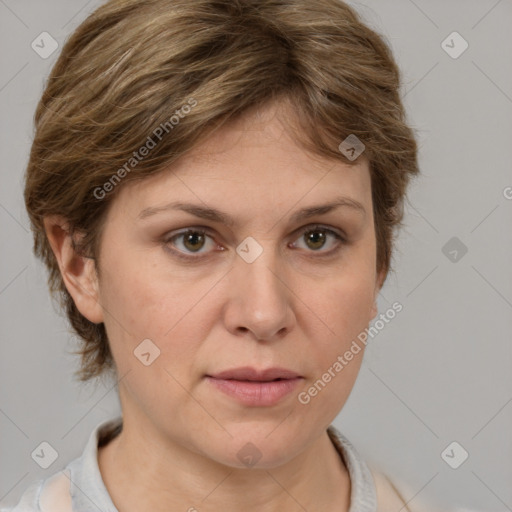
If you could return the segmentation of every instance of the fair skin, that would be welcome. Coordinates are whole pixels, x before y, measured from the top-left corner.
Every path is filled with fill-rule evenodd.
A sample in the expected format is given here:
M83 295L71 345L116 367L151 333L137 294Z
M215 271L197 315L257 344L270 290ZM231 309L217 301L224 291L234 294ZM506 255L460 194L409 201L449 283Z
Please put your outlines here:
M349 511L351 486L347 468L325 432L344 405L355 383L365 350L361 350L328 385L305 405L298 400L299 392L310 389L377 314L376 299L385 275L376 273L376 247L368 161L361 155L354 166L313 156L293 142L285 126L286 113L269 106L225 126L163 172L136 183L125 184L109 209L101 242L98 278L93 261L74 254L61 217L46 218L46 228L66 285L81 313L92 322L105 322L120 382L119 391L124 423L122 433L98 452L99 468L109 494L120 512L181 510L216 511ZM204 375L240 366L251 366L260 369L277 366L294 370L303 377L297 389L274 405L259 407L242 404L213 387ZM233 225L172 208L141 217L140 212L177 201L220 210L233 219ZM342 196L358 202L365 211L345 205L298 221L291 218L298 210L334 202ZM143 339L150 339L160 350L160 356L147 367L132 353ZM250 264L236 253L237 246L250 235L264 251ZM249 442L256 446L262 458L252 467L244 466L236 453ZM204 241L176 236L187 228L205 228ZM320 223L313 241L304 232ZM326 228L348 238L343 244Z

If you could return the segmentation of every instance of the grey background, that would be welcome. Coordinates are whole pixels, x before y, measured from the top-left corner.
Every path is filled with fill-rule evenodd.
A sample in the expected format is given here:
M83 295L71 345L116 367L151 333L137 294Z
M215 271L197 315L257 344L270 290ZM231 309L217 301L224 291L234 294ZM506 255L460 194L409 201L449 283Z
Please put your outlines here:
M407 484L410 503L430 496L440 504L489 511L512 510L512 345L512 270L512 201L505 198L506 187L512 187L512 2L508 0L388 0L352 2L366 21L386 36L403 71L405 101L411 123L419 138L422 175L410 188L404 229L400 232L394 263L396 274L390 274L378 301L382 313L396 300L403 304L403 311L369 343L360 375L348 402L335 423L367 459ZM31 42L44 30L62 44L72 31L100 2L95 0L0 0L0 31L1 179L0 196L1 256L0 279L0 502L14 504L31 480L51 475L80 454L94 425L120 412L115 386L76 383L71 377L78 361L69 353L76 345L63 318L58 315L48 296L44 268L31 254L32 241L22 200L22 178L32 138L32 117L46 77L59 52L44 60L31 49ZM49 442L60 454L56 462L43 471L29 455L43 440ZM469 459L456 470L448 466L439 455L454 440L469 452ZM440 43L455 30L469 42L468 50L455 60L444 51ZM454 263L441 250L453 236L469 251Z

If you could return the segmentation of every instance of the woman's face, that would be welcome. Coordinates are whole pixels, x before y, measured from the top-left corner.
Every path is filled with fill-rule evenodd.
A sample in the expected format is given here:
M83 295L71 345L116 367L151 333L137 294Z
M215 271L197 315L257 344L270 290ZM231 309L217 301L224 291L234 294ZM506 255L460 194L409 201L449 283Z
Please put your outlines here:
M120 380L119 389L125 424L152 434L163 442L184 448L225 465L243 467L245 451L255 451L261 467L274 467L292 459L322 434L343 407L353 387L362 359L364 345L348 362L343 356L376 314L374 303L379 289L369 167L364 155L352 166L311 156L293 142L279 121L279 112L269 107L227 126L164 172L137 183L125 184L111 206L106 220L99 259L98 312L106 327ZM221 372L243 367L259 370L284 367L300 377L269 384L230 381L211 377ZM331 380L312 391L307 392L330 369Z

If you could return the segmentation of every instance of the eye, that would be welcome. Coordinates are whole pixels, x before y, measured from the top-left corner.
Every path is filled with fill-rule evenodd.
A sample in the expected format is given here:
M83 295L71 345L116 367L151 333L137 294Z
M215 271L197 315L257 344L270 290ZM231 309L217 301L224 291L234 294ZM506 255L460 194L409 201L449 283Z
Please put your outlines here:
M313 252L329 253L329 254L337 251L346 240L337 232L329 228L322 226L312 226L314 227L309 227L301 232L301 235L298 240L299 242L304 241L305 246L301 245L296 242L291 246L308 249ZM324 250L327 245L327 250Z
M176 254L178 257L191 258L186 254L203 254L207 252L216 245L212 238L203 229L197 228L190 228L185 231L178 233L166 238L165 243L169 250ZM167 246L172 245L178 249L177 251Z
M225 250L216 243L210 234L204 229L191 227L183 231L166 236L163 242L165 249L177 257L186 260L193 260L205 257L216 248L219 250ZM332 229L319 225L315 225L302 230L299 238L294 242L290 246L318 253L318 256L331 256L339 250L346 241L342 235Z

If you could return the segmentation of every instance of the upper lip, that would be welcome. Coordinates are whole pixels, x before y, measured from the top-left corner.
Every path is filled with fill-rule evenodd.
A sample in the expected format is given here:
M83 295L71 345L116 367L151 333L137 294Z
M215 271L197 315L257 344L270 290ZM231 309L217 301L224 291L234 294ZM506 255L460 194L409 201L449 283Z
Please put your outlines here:
M298 373L288 369L276 367L260 370L250 367L238 367L240 368L229 369L224 371L209 375L208 376L219 379L245 380L248 381L271 381L277 379L291 379L301 377Z

